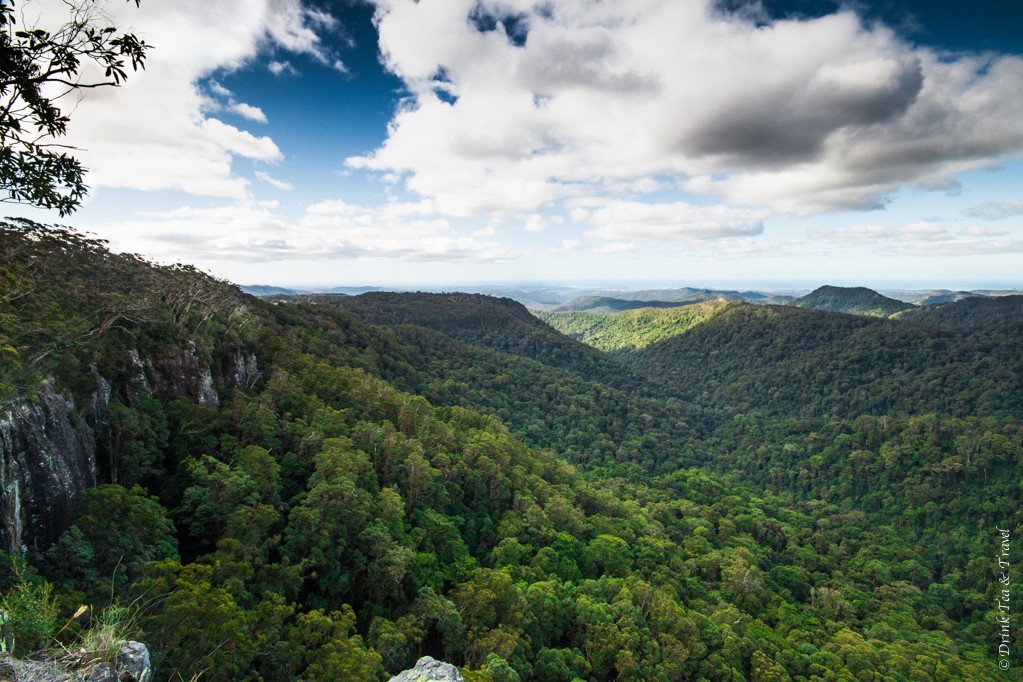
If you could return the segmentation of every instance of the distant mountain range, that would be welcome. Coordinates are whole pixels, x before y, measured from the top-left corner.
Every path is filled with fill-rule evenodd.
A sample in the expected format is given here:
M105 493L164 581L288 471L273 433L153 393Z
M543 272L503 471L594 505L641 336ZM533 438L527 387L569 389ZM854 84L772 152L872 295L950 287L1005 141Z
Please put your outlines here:
M551 285L511 285L420 287L409 289L388 289L370 286L309 289L256 285L245 285L240 288L247 293L261 297L336 294L355 296L365 293L389 291L419 291L437 293L465 292L512 299L532 310L555 312L584 312L607 314L642 308L671 308L702 302L725 301L742 301L759 304L786 305L851 314L886 317L908 311L918 306L929 306L972 298L982 299L999 298L1023 293L1015 290L887 290L880 292L863 287L842 287L827 285L814 290L737 290L688 287L640 289L612 288L591 288Z

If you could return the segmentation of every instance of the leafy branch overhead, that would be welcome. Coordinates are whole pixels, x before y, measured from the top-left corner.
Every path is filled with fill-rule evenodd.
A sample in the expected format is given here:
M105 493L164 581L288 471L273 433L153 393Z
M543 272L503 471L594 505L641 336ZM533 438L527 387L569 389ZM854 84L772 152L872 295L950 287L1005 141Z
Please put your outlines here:
M79 207L88 189L84 181L85 169L71 153L74 148L57 141L67 133L70 117L61 107L60 101L84 90L109 86L118 86L126 80L129 68L134 71L144 67L149 45L133 34L121 32L106 23L97 0L66 1L70 14L60 27L52 31L24 25L24 13L17 13L13 2L4 0L0 5L0 177L0 201L29 204L57 210L62 217Z

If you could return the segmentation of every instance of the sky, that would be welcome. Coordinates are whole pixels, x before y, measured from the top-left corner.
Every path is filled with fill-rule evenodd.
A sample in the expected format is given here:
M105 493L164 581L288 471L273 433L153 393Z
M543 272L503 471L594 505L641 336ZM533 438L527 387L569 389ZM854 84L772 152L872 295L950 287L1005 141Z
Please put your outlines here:
M131 74L125 86L91 90L67 105L73 119L66 139L89 170L90 197L70 218L7 204L8 214L73 225L157 262L187 262L235 283L302 287L364 285L409 287L512 282L594 282L670 286L810 287L825 284L918 288L1023 288L1023 4L1001 0L948 3L919 0L838 3L816 0L187 0L100 3L107 20L154 45L144 72ZM24 0L20 25L55 26L66 17L62 0Z

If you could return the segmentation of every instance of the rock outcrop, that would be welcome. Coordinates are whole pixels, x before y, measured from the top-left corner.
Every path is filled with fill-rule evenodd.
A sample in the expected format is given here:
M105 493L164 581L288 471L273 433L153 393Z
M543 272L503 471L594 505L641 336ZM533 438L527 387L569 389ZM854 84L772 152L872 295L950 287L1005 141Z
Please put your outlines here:
M209 362L199 356L193 343L183 350L151 361L134 350L125 353L122 371L108 380L92 368L96 389L77 401L52 379L45 380L33 397L20 399L0 409L0 548L11 554L22 555L27 549L46 550L69 525L77 501L83 492L97 484L96 441L105 427L108 405L114 392L133 405L142 397L157 397L163 400L185 398L209 407L218 407L222 401L216 389L249 388L261 376L256 357L251 351L231 349Z
M51 660L41 660L35 661L14 659L6 654L0 655L0 680L15 682L151 682L153 676L148 649L143 643L129 641L122 646L117 661L92 663L83 669L73 664L73 660L63 660L59 657Z
M0 536L4 550L12 554L22 554L27 547L45 548L66 529L78 498L84 490L96 485L95 437L92 429L79 412L70 396L58 390L52 381L46 381L40 389L34 401L21 400L0 413Z
M454 665L438 661L431 657L427 656L419 659L415 667L404 671L390 680L390 682L465 682L464 678Z

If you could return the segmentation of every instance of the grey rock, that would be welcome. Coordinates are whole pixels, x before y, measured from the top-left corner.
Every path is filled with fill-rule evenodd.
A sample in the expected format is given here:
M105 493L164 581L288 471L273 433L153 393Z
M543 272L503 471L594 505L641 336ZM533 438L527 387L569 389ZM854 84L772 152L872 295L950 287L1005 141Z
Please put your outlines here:
M413 669L406 670L390 680L390 682L465 682L464 678L454 665L438 661L431 657L427 656L419 659Z
M86 682L119 682L117 673L114 664L103 662L94 665L86 678Z
M57 390L52 381L46 381L33 400L19 400L0 411L0 543L9 554L22 554L27 548L46 549L66 529L78 498L87 489L96 485L95 438L91 428L80 416L70 396Z
M121 672L121 682L150 682L152 674L149 651L144 644L134 641L129 641L121 648L118 658L118 668Z
M5 682L76 682L71 676L52 662L44 661L31 661L21 660L10 657L3 653L0 657L0 681Z
M155 368L159 387L158 394L168 398L186 398L207 407L219 408L220 400L215 387L213 376L209 365L199 355L195 342L189 342L183 352L168 353L160 357Z
M225 383L234 388L241 389L250 388L261 376L256 357L252 352L234 351L227 356L226 360L227 364L224 377Z

